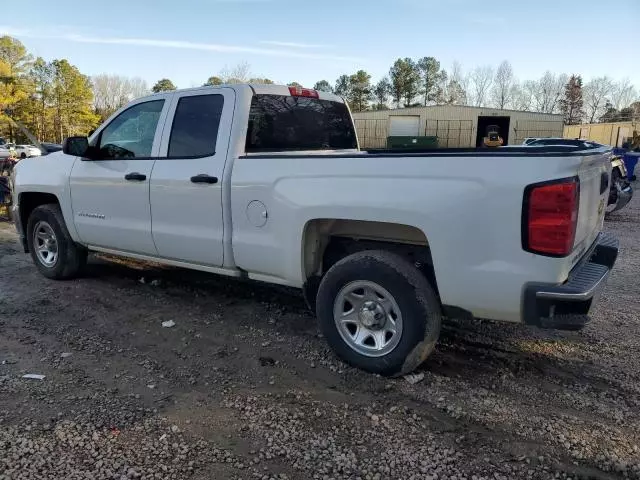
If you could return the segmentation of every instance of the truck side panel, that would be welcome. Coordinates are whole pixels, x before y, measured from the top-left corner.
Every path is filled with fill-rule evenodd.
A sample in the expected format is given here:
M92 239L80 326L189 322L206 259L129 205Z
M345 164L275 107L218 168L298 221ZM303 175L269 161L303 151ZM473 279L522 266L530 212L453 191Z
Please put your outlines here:
M522 200L526 185L547 180L575 176L584 158L579 156L517 157L495 156L409 157L367 156L340 157L319 155L310 156L248 156L237 159L233 167L231 198L233 227L232 246L236 265L246 271L275 276L283 283L300 287L304 282L302 237L305 225L313 219L352 219L406 224L417 228L425 234L431 249L439 292L443 303L471 311L475 316L510 321L520 321L522 292L525 284L532 281L559 283L566 279L577 258L551 258L525 252L521 245ZM260 226L251 214L252 202L264 205L265 223Z

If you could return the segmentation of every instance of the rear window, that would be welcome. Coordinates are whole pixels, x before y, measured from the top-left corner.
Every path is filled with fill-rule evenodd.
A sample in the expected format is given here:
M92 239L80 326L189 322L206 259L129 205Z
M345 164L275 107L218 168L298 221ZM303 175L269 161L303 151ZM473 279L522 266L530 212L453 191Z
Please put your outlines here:
M246 152L286 151L295 150L318 150L351 149L357 148L356 137L347 107L342 103L312 98L274 95L254 95L251 103L246 144Z

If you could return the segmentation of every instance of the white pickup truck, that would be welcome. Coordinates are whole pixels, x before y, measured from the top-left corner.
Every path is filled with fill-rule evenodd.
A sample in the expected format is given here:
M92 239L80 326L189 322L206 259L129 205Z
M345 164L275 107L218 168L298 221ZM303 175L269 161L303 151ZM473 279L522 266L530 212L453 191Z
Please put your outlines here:
M134 101L114 114L90 137L67 138L62 152L20 162L13 174L14 218L25 252L30 252L39 271L48 278L65 279L79 275L90 250L199 270L301 288L318 317L326 339L341 358L355 366L384 375L403 375L416 367L434 350L443 317L469 316L556 328L581 328L595 296L617 258L617 240L601 232L609 185L610 153L606 148L575 149L543 147L437 150L418 152L360 151L348 107L341 98L328 93L294 87L267 85L233 85L160 93Z

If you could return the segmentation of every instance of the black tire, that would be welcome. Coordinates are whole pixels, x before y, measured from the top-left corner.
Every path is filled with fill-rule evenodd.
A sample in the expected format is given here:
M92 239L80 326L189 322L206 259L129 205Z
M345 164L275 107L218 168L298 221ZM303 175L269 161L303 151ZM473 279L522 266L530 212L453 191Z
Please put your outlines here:
M67 228L59 204L46 204L36 207L29 217L26 232L29 250L34 263L42 275L48 278L60 280L75 278L82 270L86 264L87 258L87 251L72 240ZM57 243L57 257L53 265L45 265L36 252L35 237L34 229L39 222L46 222L54 232Z
M22 152L21 154L21 158L24 159L27 157L26 153Z
M330 346L341 359L353 366L369 372L389 376L405 375L420 365L433 351L439 336L442 316L440 304L434 290L428 281L414 265L399 255L381 250L373 250L355 253L344 258L331 267L322 279L317 295L316 310L321 329ZM374 357L365 355L355 350L344 340L337 327L334 318L334 304L339 293L346 284L358 281L373 282L389 292L397 304L402 316L402 332L398 343L392 350L383 356Z

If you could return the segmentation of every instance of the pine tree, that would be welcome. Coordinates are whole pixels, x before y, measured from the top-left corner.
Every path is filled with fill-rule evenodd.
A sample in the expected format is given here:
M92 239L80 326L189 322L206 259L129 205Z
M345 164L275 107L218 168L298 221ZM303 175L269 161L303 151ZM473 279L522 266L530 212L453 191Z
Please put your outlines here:
M317 82L316 82L313 88L317 91L320 91L332 93L333 89L329 82L326 80L321 80Z
M392 87L391 83L387 77L384 77L374 86L373 93L376 100L375 110L383 110L388 109L387 102L392 91Z
M152 92L157 93L165 91L172 91L177 89L177 88L173 83L172 81L166 78L164 78L160 80L152 87Z
M86 134L99 123L100 118L93 110L93 94L89 78L85 75L81 74L77 68L69 63L66 59L51 61L53 73L52 95L53 101L55 135L56 141L61 142L67 136Z
M216 76L212 76L208 78L208 80L202 85L205 86L214 86L221 85L224 83L222 79L220 77Z
M370 82L371 78L370 74L363 70L359 70L354 74L349 77L350 88L351 94L349 100L349 104L352 109L357 112L367 110L369 102L372 98L372 87Z
M18 40L12 37L4 35L0 37L0 120L4 116L9 115L12 119L15 114L15 110L19 103L28 98L29 92L29 85L25 78L25 74L31 61L31 57L22 43ZM8 134L9 138L14 139L13 122L2 122L8 125Z
M582 120L585 114L583 106L582 80L579 75L572 75L565 86L564 97L560 101L560 108L561 112L564 116L564 123L570 125L579 124Z
M437 102L442 96L442 89L440 85L446 80L446 72L440 68L440 62L433 57L424 57L417 62L417 67L420 73L422 81L422 92L424 95L424 105L429 104L427 103L433 101Z
M335 87L335 91L334 89L335 94L340 96L346 99L349 99L351 94L351 88L350 77L347 75L342 75L336 80Z
M403 59L397 59L394 63L389 72L389 76L391 80L392 88L392 95L395 102L399 107L403 99L405 106L410 106L418 95L420 90L420 74L417 65L412 59L407 57Z
M23 44L17 39L6 35L1 37L0 38L0 60L6 63L9 69L9 74L12 76L19 76L25 74L29 66L32 59Z

